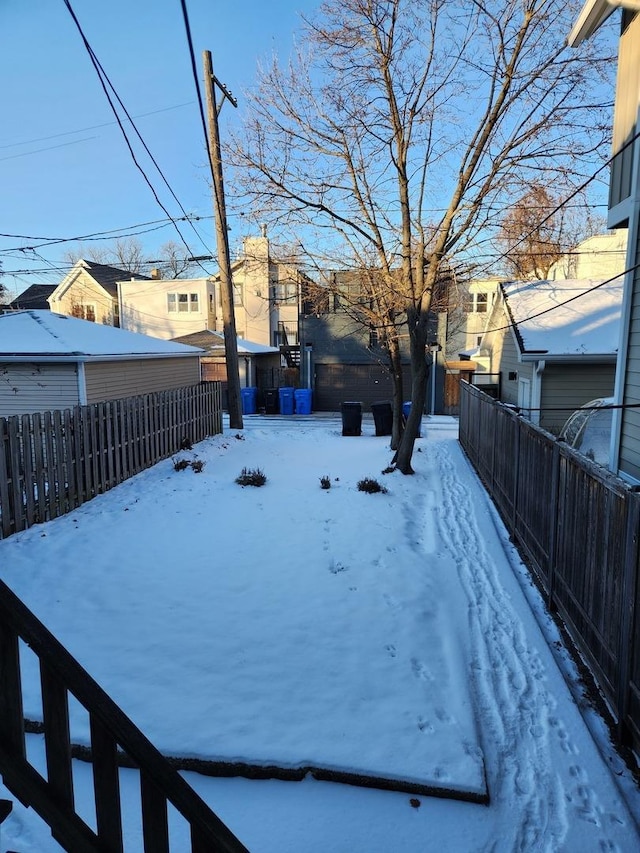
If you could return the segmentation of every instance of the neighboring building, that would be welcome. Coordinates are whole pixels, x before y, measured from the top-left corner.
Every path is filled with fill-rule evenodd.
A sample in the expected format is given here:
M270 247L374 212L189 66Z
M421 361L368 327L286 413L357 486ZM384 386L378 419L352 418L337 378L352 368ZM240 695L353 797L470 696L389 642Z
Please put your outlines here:
M279 348L258 344L238 338L237 345L240 387L260 387L264 390L274 385L274 381L263 381L263 377L281 369L281 357ZM210 330L205 330L175 338L175 342L193 346L203 350L201 358L201 372L203 381L216 381L227 382L224 333Z
M209 329L216 329L216 294L214 282L210 278L188 279L152 279L146 280L119 281L117 287L120 322L121 328L167 340Z
M268 238L264 236L245 238L242 257L232 264L236 334L241 338L268 346L298 345L298 319L302 288L307 278L295 265L276 261L270 255ZM223 325L220 277L219 273L209 278L183 279L124 280L118 283L118 301L122 327L166 339L171 339L204 330L222 331Z
M375 315L369 313L370 299L363 291L360 273L352 270L327 272L326 278L329 283L324 294L321 285L312 291L313 298L304 301L300 323L301 344L309 361L313 391L313 405L316 410L339 411L343 402L360 401L366 409L374 402L392 400L393 389L388 352L383 345L383 335L375 325ZM411 380L408 334L400 342L403 365L403 383L406 400L410 398Z
M27 310L0 314L0 416L47 411L193 385L200 381L200 350L189 346L160 340L105 325L47 311Z
M622 274L625 269L627 242L627 229L617 229L609 233L596 235L586 239L577 245L574 250L565 255L550 268L548 276L549 280L562 279L587 279L604 280Z
M27 309L42 310L50 310L49 299L56 287L55 285L47 285L37 284L29 287L7 305L7 310L23 310Z
M624 281L624 294L614 397L614 402L624 408L614 410L610 465L611 469L635 484L640 483L640 63L640 12L637 0L616 0L615 4L601 0L587 0L568 38L570 46L578 47L582 41L591 37L618 6L622 8L613 132L613 158L611 166L608 223L609 228L626 228L629 234Z
M133 276L125 270L81 259L73 267L59 285L55 287L48 299L51 310L58 313L111 326L119 326L118 294L117 281L134 278L140 281L148 280L148 277L139 275Z
M456 361L462 353L472 352L479 346L487 321L497 297L499 284L504 279L496 278L472 280L460 286L456 302L449 312L440 314L438 341L443 346L444 358L448 361Z
M613 394L622 301L622 283L618 280L605 285L592 281L557 280L548 281L507 282L500 285L499 296L491 313L478 353L474 358L478 371L500 375L500 399L519 408L530 419L549 431L557 434L570 412L593 399Z

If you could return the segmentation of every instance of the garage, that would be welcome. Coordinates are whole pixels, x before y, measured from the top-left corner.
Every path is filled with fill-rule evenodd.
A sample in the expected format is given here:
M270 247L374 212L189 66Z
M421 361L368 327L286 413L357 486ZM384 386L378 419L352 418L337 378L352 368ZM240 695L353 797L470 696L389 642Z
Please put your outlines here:
M383 400L391 400L393 391L391 377L387 369L379 363L359 364L316 363L314 367L314 383L313 406L316 411L340 411L341 403L347 401L361 401L365 411L370 410L371 403ZM403 369L403 377L405 398L409 398L411 385L410 368L407 364Z

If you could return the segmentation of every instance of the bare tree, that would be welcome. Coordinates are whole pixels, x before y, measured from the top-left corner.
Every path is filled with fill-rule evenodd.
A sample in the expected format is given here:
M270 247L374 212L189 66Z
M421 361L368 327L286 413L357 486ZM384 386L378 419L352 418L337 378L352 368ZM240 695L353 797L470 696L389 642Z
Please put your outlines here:
M138 275L145 273L152 267L158 268L164 278L177 279L193 270L195 263L187 249L173 241L168 241L153 253L156 256L146 260L148 253L140 240L134 237L116 239L113 243L87 246L81 242L63 255L65 262L73 264L82 258L97 263L114 266L133 274Z
M534 180L542 169L567 183L578 159L593 162L608 131L608 122L589 96L596 76L606 77L612 64L598 40L589 42L589 55L568 51L564 40L580 4L567 0L325 0L316 19L307 22L295 56L285 69L275 60L260 72L259 87L246 95L248 110L243 133L235 136L230 153L253 209L273 226L303 234L305 243L351 254L354 264L374 254L382 283L402 306L410 342L412 371L411 412L396 455L397 468L410 474L414 443L425 402L428 364L425 356L433 297L445 263L468 254L491 228L496 228L517 187Z
M174 241L168 241L161 246L158 254L159 258L159 265L163 278L173 279L177 279L189 273L194 269L195 263L191 258L192 256L187 253L184 246Z

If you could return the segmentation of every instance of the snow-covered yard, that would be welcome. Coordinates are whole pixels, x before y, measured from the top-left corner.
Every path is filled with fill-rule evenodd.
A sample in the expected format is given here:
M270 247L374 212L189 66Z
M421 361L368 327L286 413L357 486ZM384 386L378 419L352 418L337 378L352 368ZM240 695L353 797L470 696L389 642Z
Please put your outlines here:
M587 709L581 717L562 674L573 676L566 657L548 645L559 639L483 491L458 446L455 421L426 418L414 458L416 476L381 475L391 456L386 438L375 437L372 421L365 420L362 437L342 437L338 418L268 418L246 417L243 433L225 432L179 455L205 462L202 472L176 471L169 459L61 519L0 542L0 574L162 751L169 755L364 775L401 791L373 790L306 778L301 782L186 777L253 853L472 851L635 850L640 846L638 793L619 759L607 748L603 724ZM25 853L60 850L32 814L18 805L2 831L0 850L16 848ZM36 668L26 653L25 711L36 720L41 715ZM90 769L76 761L76 791L83 817L92 820ZM264 488L240 487L234 481L243 468L260 468L268 478ZM415 789L490 799L490 806L420 795L417 809ZM72 707L72 740L88 743L86 715ZM136 773L122 770L123 800L136 801ZM371 476L387 487L388 494L365 494L355 484ZM128 822L127 850L139 850L139 828ZM42 764L40 737L29 736L29 753ZM332 488L319 487L326 475Z

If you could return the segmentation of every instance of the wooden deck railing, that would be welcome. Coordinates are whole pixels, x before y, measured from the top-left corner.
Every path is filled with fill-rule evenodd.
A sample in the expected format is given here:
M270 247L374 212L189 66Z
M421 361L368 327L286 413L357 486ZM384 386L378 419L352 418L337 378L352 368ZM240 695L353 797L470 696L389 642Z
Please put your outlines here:
M192 853L248 853L244 846L100 687L4 583L0 580L0 773L7 788L24 804L33 808L51 828L52 835L64 849L74 853L123 853L123 826L119 782L119 759L123 753L127 764L139 768L141 801L141 822L145 853L171 853L167 803L172 804L189 824ZM75 812L69 720L69 698L71 694L89 713L96 816L96 828L92 828ZM26 643L37 656L40 668L47 778L43 777L28 760L22 699L22 679L20 659L20 641Z
M0 418L0 539L62 515L178 451L185 441L196 444L207 436L222 433L222 390L219 382L206 382L199 385L56 411Z
M640 492L514 412L463 381L461 385L460 442L492 498L510 534L546 594L549 608L559 613L571 637L595 677L617 721L619 742L640 749Z

